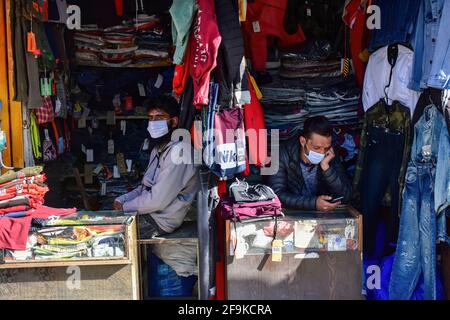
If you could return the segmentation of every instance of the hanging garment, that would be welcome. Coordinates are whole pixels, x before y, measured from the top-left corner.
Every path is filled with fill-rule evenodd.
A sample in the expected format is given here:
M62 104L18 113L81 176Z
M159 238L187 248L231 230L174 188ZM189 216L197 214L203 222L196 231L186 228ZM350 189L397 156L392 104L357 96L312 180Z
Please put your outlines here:
M393 101L398 101L410 109L412 115L419 99L420 93L409 89L407 86L411 77L412 71L413 51L403 45L398 45L398 55L393 68L390 64L388 55L389 47L385 47L381 48L371 55L369 61L366 71L362 96L363 107L365 112L373 106L381 99L387 97L387 102L390 106Z
M381 23L380 28L374 28L372 31L372 36L369 47L369 52L375 52L378 48L397 43L405 44L409 45L413 36L414 28L421 0L406 0L402 1L380 0L372 0L372 5L378 6L380 9L379 11L381 15L380 19Z
M187 46L193 20L195 15L196 9L196 4L195 0L174 0L171 7L169 11L172 18L172 33L173 43L175 47L175 52L173 58L173 63L179 65L183 63L185 53Z
M353 192L356 199L360 196L360 203L364 221L364 251L372 256L375 249L375 237L378 219L378 212L383 203L383 198L389 198L386 194L389 185L390 200L387 204L391 210L388 234L388 240L394 243L397 235L398 217L401 200L401 192L410 149L410 128L411 116L408 108L395 101L392 106L388 106L382 99L366 112L361 136L360 149L354 180Z
M368 59L364 53L368 48L370 37L370 31L367 27L366 20L367 19L366 10L371 1L367 0L347 0L345 5L343 19L345 23L350 30L350 45L353 68L357 83L361 87L363 86L365 70Z
M198 9L193 32L191 33L190 46L190 63L189 61L190 74L193 80L194 90L193 105L199 108L208 105L209 87L211 72L217 65L217 56L221 40L217 24L215 12L214 0L197 0Z
M41 141L38 127L34 113L30 113L30 125L31 141L34 158L38 159L42 158L41 147Z
M250 88L251 100L250 104L245 105L244 109L245 127L249 141L248 146L248 162L259 167L260 167L268 163L267 144L267 134L264 116L264 112L256 93L254 85L250 78L251 77L248 73Z
M57 23L66 24L68 20L67 8L67 4L66 0L48 0L49 17L48 22L52 22Z
M450 50L449 46L450 40L450 36L448 31L450 27L450 2L443 0L434 1L428 0L424 0L420 2L419 13L417 19L416 31L413 44L414 54L414 60L412 77L409 86L413 90L420 91L428 87L432 87L440 89L450 89Z
M51 97L42 97L42 101L40 107L34 110L34 113L36 117L36 122L39 124L44 124L53 121L54 117L53 103L52 102Z
M233 7L233 2L226 0L215 0L218 26L222 39L217 60L216 76L215 81L219 83L219 91L218 104L223 107L233 107L236 105L250 104L250 95L246 71L246 63L244 55L244 43L240 26L237 8Z
M253 71L265 71L268 54L268 37L272 36L278 39L280 46L284 48L292 47L301 43L306 39L302 30L298 25L294 32L290 34L284 28L283 23L286 12L287 0L267 1L269 0L256 0L248 3L247 10L247 20L243 23L244 32L246 39L247 48L250 54Z
M409 299L416 288L420 275L423 274L424 280L424 299L436 299L436 267L437 263L436 250L436 241L446 241L445 209L449 204L447 199L450 194L450 189L441 189L450 186L449 175L450 171L448 161L450 146L445 121L443 116L433 104L425 109L424 114L415 127L414 142L411 151L411 158L406 175L404 194L397 251L394 261L389 293L390 299ZM444 149L444 153L440 153L440 149ZM439 181L445 181L444 186Z

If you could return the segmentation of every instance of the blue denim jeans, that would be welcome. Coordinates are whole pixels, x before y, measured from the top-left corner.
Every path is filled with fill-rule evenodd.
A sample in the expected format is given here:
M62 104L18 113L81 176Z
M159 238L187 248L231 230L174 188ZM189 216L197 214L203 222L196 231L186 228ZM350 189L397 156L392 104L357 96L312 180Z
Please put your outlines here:
M381 28L372 30L372 38L369 47L369 51L372 52L379 48L390 44L399 43L410 43L414 30L414 24L416 20L419 7L421 0L404 0L400 1L386 0L374 0L371 5L376 5L380 7L381 19Z
M403 196L403 202L396 256L394 261L389 290L389 297L393 300L409 300L417 285L419 277L423 272L424 280L424 299L436 299L436 217L434 209L434 194L435 166L431 163L410 163L407 171L404 191Z
M439 62L434 61L433 57L436 51L436 47L441 20L442 10L444 4L444 0L425 0L421 2L418 16L415 34L413 42L414 56L413 68L412 75L409 87L413 90L420 91L428 86L428 79L430 75L433 63L443 64Z
M433 59L433 63L430 75L428 81L428 86L440 89L450 89L450 17L450 1L445 1L440 22L439 30L437 35L437 39L436 46Z

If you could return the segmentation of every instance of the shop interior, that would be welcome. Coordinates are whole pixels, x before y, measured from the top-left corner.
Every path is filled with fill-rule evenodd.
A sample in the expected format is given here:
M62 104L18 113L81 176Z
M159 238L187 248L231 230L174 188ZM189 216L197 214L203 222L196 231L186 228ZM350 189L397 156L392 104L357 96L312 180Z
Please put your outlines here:
M388 300L394 273L397 282L410 281L414 286L409 293L395 294L404 299L444 299L450 296L450 250L446 241L446 213L450 213L445 193L450 184L449 152L450 115L449 84L433 80L423 82L425 75L445 68L450 54L447 47L440 56L427 47L428 38L420 33L429 0L410 0L394 5L382 0L275 0L161 0L155 1L143 0L22 0L9 2L14 81L14 101L22 102L24 164L28 198L23 202L2 206L1 213L11 219L23 219L17 213L45 205L25 223L31 224L25 244L2 240L2 260L12 262L38 260L42 263L71 258L127 258L132 251L138 267L139 298L146 299L183 298L187 299L272 298L274 294L287 299L316 296L337 297L318 290L330 284L318 275L330 271L313 256L319 251L340 262L332 269L346 277L339 280L338 297ZM243 119L240 129L267 130L254 141L243 138L244 155L231 167L204 163L198 166L203 186L180 228L166 237L141 241L134 250L130 245L129 217L112 212L114 200L140 185L155 143L147 131L148 119L146 104L162 96L173 96L180 104L179 127L195 133L197 123L205 127L205 118L213 112L216 119ZM262 169L270 166L272 148L299 138L306 118L324 115L333 125L333 148L353 186L351 210L343 207L327 216L301 221L295 218L298 210L284 210L285 218L247 223L224 219L220 202L229 196L230 185L238 179L253 184L269 184L268 178L260 173ZM411 187L415 166L416 154L434 158L429 190ZM394 245L411 241L422 250L415 271L404 270L394 253L413 249ZM374 289L359 285L371 274L366 272L369 265L378 265L382 271L382 288ZM428 216L414 217L405 206L433 206L429 211L414 207L418 215L431 215L432 225L427 240L421 228ZM371 16L366 9L372 4L381 7L381 29L369 30ZM281 261L274 260L273 241L277 234L284 241ZM74 215L77 223L52 218L52 210ZM269 281L260 269L287 268ZM438 31L432 47L441 48L450 40ZM446 0L439 19L450 22L450 4ZM304 282L304 287L283 292L283 288L294 282ZM339 234L325 240L318 231ZM251 291L253 279L266 283ZM425 131L434 136L430 141L422 137ZM77 24L75 7L79 8L80 29ZM431 260L434 268L427 270L425 260ZM236 237L241 237L244 243L238 248ZM442 191L442 198L429 193ZM430 65L425 56L435 57ZM409 85L418 78L417 87Z

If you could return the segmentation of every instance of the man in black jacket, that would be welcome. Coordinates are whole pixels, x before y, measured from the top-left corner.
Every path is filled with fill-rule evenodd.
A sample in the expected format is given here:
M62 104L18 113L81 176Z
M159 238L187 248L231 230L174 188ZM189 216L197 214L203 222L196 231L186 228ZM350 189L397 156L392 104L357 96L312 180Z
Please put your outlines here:
M275 175L269 177L268 183L281 200L283 207L291 209L329 211L334 210L337 206L350 200L351 194L351 183L339 159L335 155L332 145L332 127L329 121L324 117L313 117L306 120L303 133L300 137L288 142L280 147L279 170ZM342 197L341 201L334 202L331 200Z

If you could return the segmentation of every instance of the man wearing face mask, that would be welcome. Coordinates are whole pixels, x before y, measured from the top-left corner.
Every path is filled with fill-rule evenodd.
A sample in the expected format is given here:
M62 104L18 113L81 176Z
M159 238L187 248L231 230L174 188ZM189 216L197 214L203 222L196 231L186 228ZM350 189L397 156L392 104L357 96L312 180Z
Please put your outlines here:
M177 129L180 110L178 103L171 97L162 97L153 101L147 101L143 104L147 108L149 120L147 129L153 141L154 146L150 154L149 164L143 178L141 185L132 191L117 198L113 205L114 209L128 212L137 211L139 215L139 239L148 239L172 232L180 227L195 197L199 187L197 172L193 165L191 144L171 139L173 130Z
M351 183L338 157L336 157L332 146L332 127L326 117L311 117L305 121L303 133L300 137L288 142L280 147L279 168L278 172L268 178L268 182L281 201L285 208L301 210L308 210L331 211L341 204L349 201L351 196ZM332 201L332 200L342 198L338 201Z

